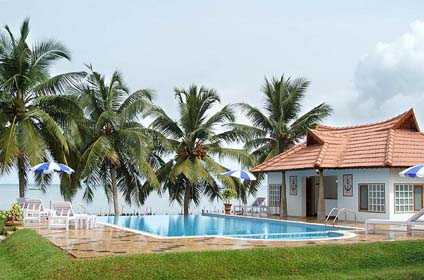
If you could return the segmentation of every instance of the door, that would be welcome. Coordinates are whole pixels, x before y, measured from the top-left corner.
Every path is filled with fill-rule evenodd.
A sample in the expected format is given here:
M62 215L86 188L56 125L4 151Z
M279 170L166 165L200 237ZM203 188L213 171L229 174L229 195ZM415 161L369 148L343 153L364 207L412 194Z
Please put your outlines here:
M312 217L317 215L316 211L315 202L315 189L314 178L312 177L307 177L306 180L306 216L308 217Z

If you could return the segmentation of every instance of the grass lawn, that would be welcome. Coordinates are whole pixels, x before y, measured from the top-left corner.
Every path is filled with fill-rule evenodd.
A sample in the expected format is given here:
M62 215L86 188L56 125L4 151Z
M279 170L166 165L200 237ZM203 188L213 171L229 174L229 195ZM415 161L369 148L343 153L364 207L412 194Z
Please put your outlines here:
M282 279L424 279L424 241L407 241L350 245L316 246L297 248L256 249L210 252L170 253L109 257L93 259L74 259L32 231L28 230L20 230L0 243L0 279L124 279Z

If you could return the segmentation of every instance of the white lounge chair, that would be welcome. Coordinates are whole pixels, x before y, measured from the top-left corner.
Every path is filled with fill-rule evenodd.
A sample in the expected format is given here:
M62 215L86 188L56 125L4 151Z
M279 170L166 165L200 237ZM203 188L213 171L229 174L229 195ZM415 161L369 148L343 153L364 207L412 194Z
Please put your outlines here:
M263 197L259 197L255 199L255 200L251 205L246 207L245 211L247 212L245 213L259 213L259 215L262 213L268 213L268 207L265 203L265 198Z
M365 231L366 235L369 231L368 229L368 225L372 225L372 230L370 231L371 233L375 233L375 227L377 224L384 225L402 225L407 226L407 230L408 234L410 234L412 230L412 226L424 226L424 221L419 221L419 220L423 215L424 217L424 208L423 208L408 219L404 221L393 220L381 219L370 219L366 220L365 225Z
M23 221L25 222L34 221L41 222L41 220L45 219L49 216L50 210L45 208L41 200L39 199L27 199L23 209L24 217Z
M20 197L16 199L17 202L20 206L23 212L27 207L27 204L28 198L24 198Z
M52 212L48 222L48 228L51 229L58 229L63 228L67 230L69 230L69 226L71 222L75 222L74 223L77 228L77 224L75 221L75 215L72 206L73 205L69 202L53 202L52 205Z

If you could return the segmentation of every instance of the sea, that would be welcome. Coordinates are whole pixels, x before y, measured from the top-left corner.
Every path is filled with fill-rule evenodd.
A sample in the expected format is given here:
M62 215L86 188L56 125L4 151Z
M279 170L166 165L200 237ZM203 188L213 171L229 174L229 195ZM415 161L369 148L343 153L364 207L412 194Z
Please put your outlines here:
M183 208L177 202L171 203L167 193L160 195L155 192L149 196L144 205L140 206L132 205L127 204L121 196L119 203L121 209L121 213L130 214L152 214L156 215L163 214L180 214ZM81 188L72 200L75 211L79 213L86 213L100 215L107 215L114 212L112 203L108 203L107 197L101 187L95 189L93 201L89 203L83 200L83 194L84 190ZM41 191L35 185L29 185L26 193L26 197L31 198L37 198L42 200L45 207L49 208L52 202L57 201L64 201L60 193L60 189L58 184L53 184L48 187L46 192ZM18 184L0 184L0 210L7 210L16 200L19 195L18 188ZM223 203L221 200L217 201L211 201L207 198L202 198L198 206L191 204L190 211L193 214L198 214L203 211L208 212L223 212ZM250 205L256 197L267 197L266 185L262 185L258 190L255 196L249 196L247 205ZM240 205L239 200L232 200L233 205Z

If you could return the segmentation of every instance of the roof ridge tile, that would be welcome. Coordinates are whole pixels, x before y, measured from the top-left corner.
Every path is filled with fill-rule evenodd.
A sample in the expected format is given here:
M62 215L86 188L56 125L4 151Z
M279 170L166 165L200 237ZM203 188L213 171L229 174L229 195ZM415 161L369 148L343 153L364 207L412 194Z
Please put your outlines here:
M319 130L321 128L326 129L323 131L330 130L339 130L352 129L368 127L374 126L378 125L392 122L396 120L400 119L412 111L412 109L409 109L409 110L402 113L390 119L382 121L366 124L357 125L351 126L338 127L325 125L318 125L315 130Z
M324 157L328 149L329 144L326 142L325 144L324 142L324 146L323 144L316 160L314 164L314 167L320 167L324 159Z
M387 141L386 145L385 160L384 164L390 166L392 166L393 162L393 156L394 138L394 129L390 129L388 133Z

